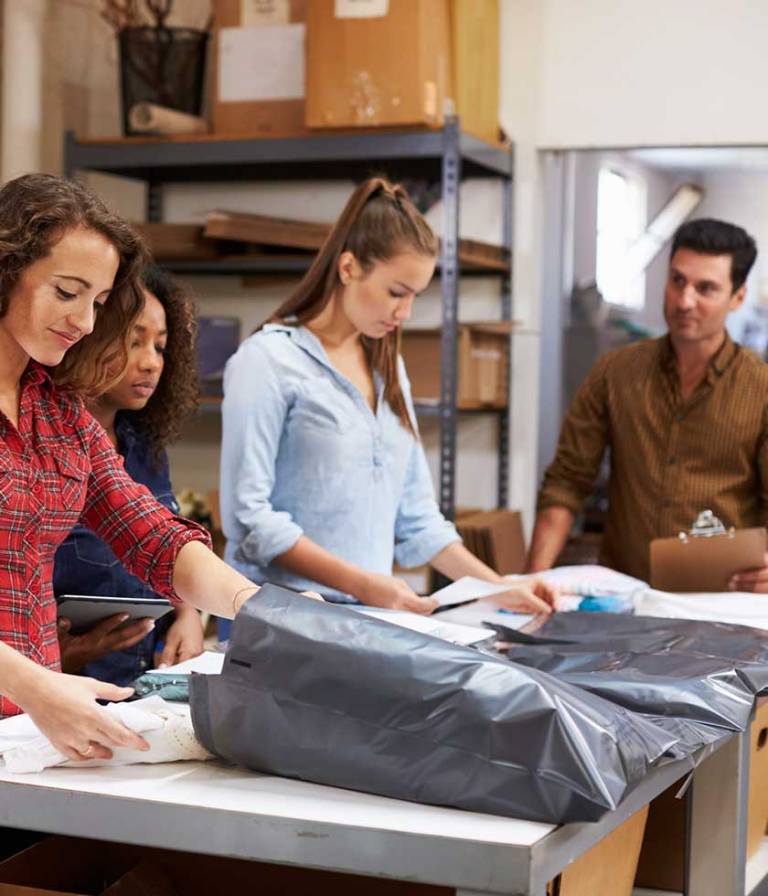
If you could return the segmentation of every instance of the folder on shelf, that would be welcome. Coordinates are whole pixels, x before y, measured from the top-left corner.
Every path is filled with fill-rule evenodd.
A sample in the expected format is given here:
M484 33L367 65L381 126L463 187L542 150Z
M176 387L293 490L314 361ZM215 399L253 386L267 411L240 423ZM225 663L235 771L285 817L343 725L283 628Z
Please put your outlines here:
M739 530L727 528L709 510L701 512L689 533L681 532L677 537L654 539L650 546L651 587L670 592L726 592L733 574L763 566L768 539L765 527L758 527Z

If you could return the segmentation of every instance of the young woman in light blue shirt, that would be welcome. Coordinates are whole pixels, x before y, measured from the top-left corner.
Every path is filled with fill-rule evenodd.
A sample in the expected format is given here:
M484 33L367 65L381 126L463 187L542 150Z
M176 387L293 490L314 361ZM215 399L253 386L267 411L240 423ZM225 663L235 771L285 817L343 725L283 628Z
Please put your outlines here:
M418 429L405 368L399 352L401 324L410 317L413 301L433 279L438 241L402 187L374 177L357 187L304 279L264 327L246 340L227 364L224 381L221 509L229 563L257 582L268 581L298 590L315 589L328 599L430 613L436 606L434 599L418 597L404 581L391 575L394 559L405 568L427 563L451 579L469 575L497 583L504 580L463 547L455 528L438 510ZM553 592L541 582L511 583L504 605L524 611L549 612L553 606Z

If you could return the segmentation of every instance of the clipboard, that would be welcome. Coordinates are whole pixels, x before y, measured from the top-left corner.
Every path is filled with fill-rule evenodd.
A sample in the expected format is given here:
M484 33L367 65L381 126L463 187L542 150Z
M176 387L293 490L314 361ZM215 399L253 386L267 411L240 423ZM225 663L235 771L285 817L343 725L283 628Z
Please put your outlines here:
M734 574L763 566L768 540L765 527L759 527L737 530L733 528L726 529L718 518L709 510L704 510L697 518L689 532L682 532L676 537L654 539L650 546L650 584L653 589L670 592L727 592L730 580Z

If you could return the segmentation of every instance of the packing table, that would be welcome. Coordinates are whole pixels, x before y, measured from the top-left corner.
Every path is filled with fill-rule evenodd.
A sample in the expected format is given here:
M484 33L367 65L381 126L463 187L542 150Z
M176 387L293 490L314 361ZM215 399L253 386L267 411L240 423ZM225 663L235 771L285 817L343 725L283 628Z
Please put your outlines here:
M654 769L620 805L597 822L556 826L398 801L367 794L252 773L213 761L82 769L60 768L29 775L11 775L0 766L0 825L91 838L387 878L453 887L458 894L506 894L510 896L544 896L547 882L676 781L685 780L689 765L679 761ZM727 737L696 769L692 784L692 820L688 856L689 896L742 896L744 890L749 741L744 735Z

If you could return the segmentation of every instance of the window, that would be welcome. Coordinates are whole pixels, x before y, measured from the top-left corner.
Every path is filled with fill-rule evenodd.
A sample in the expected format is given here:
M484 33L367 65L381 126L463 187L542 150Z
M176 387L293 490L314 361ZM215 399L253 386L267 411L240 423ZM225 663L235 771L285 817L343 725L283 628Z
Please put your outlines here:
M641 310L645 301L645 274L633 265L628 264L630 250L644 232L647 218L646 188L643 180L607 166L600 169L598 183L597 218L596 279L599 291L608 303L630 309Z

